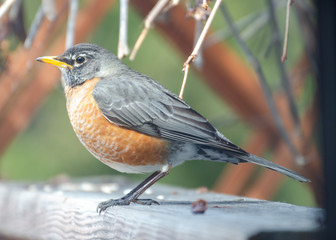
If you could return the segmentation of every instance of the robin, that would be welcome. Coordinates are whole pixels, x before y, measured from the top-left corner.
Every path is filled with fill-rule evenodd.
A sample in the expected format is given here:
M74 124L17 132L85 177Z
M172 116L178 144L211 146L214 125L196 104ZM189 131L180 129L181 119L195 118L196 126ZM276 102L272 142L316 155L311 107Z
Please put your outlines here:
M121 205L128 205L132 202L149 205L158 204L155 200L138 198L144 191L160 179L168 174L172 168L188 160L205 160L226 162L235 164L248 162L263 166L281 173L302 182L309 182L309 180L290 170L247 152L235 145L209 123L207 119L202 116L176 95L149 77L131 69L106 49L94 44L81 43L72 47L59 56L37 58L38 61L55 65L61 70L65 83L65 93L67 101L67 111L74 130L80 141L92 155L110 167L121 172L132 173L139 173L154 172L130 192L120 199L113 199L101 202L96 209L100 213L112 206Z

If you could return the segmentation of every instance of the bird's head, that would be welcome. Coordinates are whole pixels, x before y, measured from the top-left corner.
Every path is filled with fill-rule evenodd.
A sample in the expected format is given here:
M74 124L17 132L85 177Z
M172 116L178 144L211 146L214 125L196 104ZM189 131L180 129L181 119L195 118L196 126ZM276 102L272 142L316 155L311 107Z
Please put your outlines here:
M101 78L114 75L120 73L123 69L128 68L118 58L107 50L95 44L82 43L74 46L68 49L62 54L58 56L46 56L37 58L36 60L42 62L51 64L57 66L61 71L65 81L65 85L70 87L74 87L82 84L86 81L92 79L96 77L101 77Z

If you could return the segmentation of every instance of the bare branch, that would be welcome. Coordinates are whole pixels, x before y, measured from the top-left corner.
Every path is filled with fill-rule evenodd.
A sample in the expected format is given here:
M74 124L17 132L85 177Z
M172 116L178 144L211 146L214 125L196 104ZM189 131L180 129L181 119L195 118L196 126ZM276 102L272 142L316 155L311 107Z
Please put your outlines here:
M15 1L16 0L6 0L0 7L0 20L4 14L8 11Z
M180 91L179 97L182 99L183 99L183 95L185 88L188 74L190 65L188 64L187 63L184 67L184 76L182 84ZM194 56L191 56L188 58L192 57Z
M128 55L129 53L129 49L127 41L127 33L128 25L127 27L128 17L128 8L129 0L121 0L120 3L120 20L119 33L118 52L118 58L121 59Z
M275 103L272 96L271 90L268 85L261 66L259 62L245 43L240 36L226 8L226 6L223 2L220 7L223 15L226 20L229 27L232 31L240 46L244 52L248 60L252 66L255 70L259 77L260 83L262 87L263 92L267 101L267 103L276 126L282 138L287 145L292 154L295 158L296 162L300 162L302 165L303 157L299 153L295 147L288 134L284 126L280 115L277 110Z
M27 49L29 49L31 46L33 42L39 28L43 20L44 16L42 7L41 5L37 12L35 16L31 26L27 37L24 43L24 47Z
M66 40L65 47L67 49L74 45L75 33L75 28L76 18L78 10L78 4L79 4L78 0L70 0L70 6L68 19L67 26Z
M260 30L265 26L266 26L269 19L269 14L267 13L262 13L264 14L260 14L260 16L253 21L246 27L242 30L241 34L242 40L243 38L245 42L246 41L256 34L259 30Z
M270 19L273 26L274 32L273 31L274 40L274 44L276 53L276 57L277 65L279 68L281 76L281 80L283 88L285 91L288 101L290 112L295 125L295 131L296 133L300 133L300 123L298 111L295 104L295 101L291 87L289 78L285 68L285 65L281 62L280 58L281 52L281 42L280 37L281 37L278 23L276 18L275 7L273 1L274 0L268 0L269 9L270 15Z
M157 3L149 13L146 18L144 22L144 28L140 35L139 36L132 51L130 56L130 60L134 60L135 56L147 34L153 23L155 19L162 11L168 3L171 0L159 0Z
M246 41L256 34L259 31L265 26L266 26L269 20L269 13L268 9L265 8L260 11L256 12L254 12L245 16L240 19L235 21L235 25L238 30L241 34L241 38ZM220 42L226 39L232 35L232 31L228 28L224 28L214 33L210 36L207 39L204 44L205 47L207 47ZM275 3L276 9L281 8L285 6L282 1L276 1Z
M284 62L287 58L287 52L288 36L289 29L290 13L290 7L294 2L294 0L287 0L286 18L286 20L285 34L284 38L283 53L281 57L281 61Z
M196 45L199 38L201 34L205 23L209 16L211 11L208 5L208 0L195 0L194 2L194 6L191 5L190 2L187 2L187 16L189 16L195 19L196 20L194 37L194 41L193 48ZM203 56L202 55L203 43L197 57L194 62L195 67L200 68L201 68L202 64L202 60Z
M222 0L216 0L216 1L212 10L203 29L199 38L194 48L194 49L184 64L183 72L184 70L184 76L182 85L179 96L181 99L183 98L183 94L185 87L186 84L189 67L189 66L194 60L196 58L199 51L212 22L217 11L219 7Z
M199 39L201 32L203 28L203 21L196 21L195 27L194 44L195 47L196 43L197 39ZM203 64L203 57L202 50L204 46L202 45L197 57L194 62L194 66L197 68L201 68Z
M264 9L262 12L258 13L252 13L236 21L236 26L239 32L243 32L243 29L246 29L251 25L255 23L253 22L260 21L259 18L264 18L263 14L264 15L267 15L267 13ZM228 38L232 35L232 31L231 30L227 28L223 28L213 33L209 36L207 38L204 43L204 46L207 47L218 43Z
M216 13L222 0L216 0L215 4L206 23L198 40L192 53L190 54L196 56L203 42L208 31ZM187 61L187 63L191 63L189 62Z

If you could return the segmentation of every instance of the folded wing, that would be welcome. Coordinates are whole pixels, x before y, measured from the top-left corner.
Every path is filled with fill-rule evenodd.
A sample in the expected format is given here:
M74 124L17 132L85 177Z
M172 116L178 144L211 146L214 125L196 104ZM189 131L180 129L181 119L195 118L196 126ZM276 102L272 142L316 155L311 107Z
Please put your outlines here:
M150 78L135 72L131 74L114 77L106 78L100 81L93 90L93 96L102 112L105 117L113 124L123 127L148 135L172 141L180 141L189 142L197 144L207 145L224 149L247 156L246 152L233 144L213 127L208 121L194 110L177 96Z

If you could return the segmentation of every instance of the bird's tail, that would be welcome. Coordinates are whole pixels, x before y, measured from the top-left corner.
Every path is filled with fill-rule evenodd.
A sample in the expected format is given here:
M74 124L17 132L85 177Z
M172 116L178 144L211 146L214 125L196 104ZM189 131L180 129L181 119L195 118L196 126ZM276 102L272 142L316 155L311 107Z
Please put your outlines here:
M304 177L293 171L269 161L262 158L246 152L240 152L228 151L224 149L211 147L212 146L197 145L197 154L189 158L192 159L206 160L215 161L222 161L237 164L244 162L248 162L256 164L270 169L276 171L296 180L303 182L310 182L310 180Z
M270 169L281 173L289 177L299 181L302 182L310 182L310 180L304 177L293 171L281 166L269 161L259 157L252 154L248 154L250 155L243 155L235 156L238 158L244 161L256 164Z

